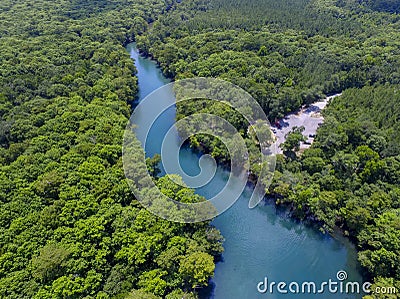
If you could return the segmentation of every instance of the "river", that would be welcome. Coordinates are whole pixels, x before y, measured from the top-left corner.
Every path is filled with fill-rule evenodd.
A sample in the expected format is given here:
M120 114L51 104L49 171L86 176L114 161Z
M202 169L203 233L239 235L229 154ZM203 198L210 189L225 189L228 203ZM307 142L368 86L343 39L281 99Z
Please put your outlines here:
M257 285L267 277L269 282L294 282L315 281L318 287L322 282L331 279L337 281L336 275L338 271L345 270L348 275L347 281L363 281L358 269L356 250L345 238L333 238L290 218L283 212L279 212L273 204L265 202L253 209L248 209L248 201L252 190L249 185L244 191L238 201L227 211L216 218L213 223L222 233L226 240L224 244L225 251L221 262L217 263L214 276L209 287L200 292L201 299L226 299L297 298L301 299L318 298L362 298L360 294L347 295L340 293L332 294L328 291L321 294L283 294L276 291L264 293L260 293L257 289ZM153 91L169 82L162 74L156 63L139 55L134 43L128 45L127 49L134 60L138 71L139 95L139 101ZM148 157L160 152L162 138L175 121L175 108L173 107L155 121L150 133L145 149ZM228 178L228 172L218 167L214 177L207 185L195 190L199 194L208 197L221 190ZM185 172L195 176L199 171L198 163L199 155L184 147L179 152L181 165ZM175 101L171 90L160 96L159 100L168 102ZM137 136L143 144L143 135L140 129L140 117L136 131ZM146 111L140 111L143 122L146 118ZM212 167L211 163L205 167Z

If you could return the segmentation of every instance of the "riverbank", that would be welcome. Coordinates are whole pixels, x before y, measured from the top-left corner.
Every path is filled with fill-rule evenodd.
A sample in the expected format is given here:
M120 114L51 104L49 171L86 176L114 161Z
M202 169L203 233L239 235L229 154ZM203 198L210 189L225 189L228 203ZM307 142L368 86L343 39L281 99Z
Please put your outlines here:
M307 279L319 281L322 277L327 279L334 276L339 269L346 269L353 280L361 281L361 277L358 271L356 253L354 246L346 240L339 240L310 227L303 222L297 221L279 212L274 204L266 202L253 209L248 209L248 204L252 191L252 186L248 184L237 202L228 210L213 220L212 224L221 232L225 239L222 260L216 264L214 277L210 282L210 287L201 291L201 299L236 299L251 298L260 299L266 296L257 292L257 283L267 275L272 279L295 280L302 281L306 272ZM164 85L166 80L155 62L140 56L137 51L131 51L131 55L136 61L138 72L140 96L146 96L145 88L150 93L149 84L156 85ZM150 147L145 149L148 157L157 153L166 131L175 121L176 114L170 111L165 118L161 117L148 137L152 142ZM207 198L213 197L223 189L229 176L229 172L219 165L212 180L204 186L196 189L196 193ZM183 146L179 152L179 159L182 169L189 175L197 175L199 171L198 162L200 156L189 147ZM214 165L205 161L202 165L203 171L213 173ZM304 295L300 294L294 295L287 294L284 298L309 299ZM325 298L343 299L350 297L337 295L331 296ZM228 190L234 194L241 191L233 186ZM171 95L166 95L159 100L171 101ZM168 152L176 155L176 148L171 148ZM355 295L349 298L358 299Z
M294 127L304 126L304 130L303 135L307 137L307 141L301 143L300 150L303 151L310 147L314 140L317 130L324 120L322 112L331 100L342 95L339 93L326 97L308 105L304 105L296 111L289 113L279 121L279 127L275 124L270 126L276 137L276 154L284 154L279 145L286 140L286 134L290 132ZM310 209L300 211L293 202L289 202L282 200L282 195L278 194L270 194L269 199L274 198L274 204L277 208L284 209L289 217L294 219L303 221L307 226L333 236L338 234L332 234L337 228L328 226L315 215L314 215ZM141 68L141 72L152 79L142 83L142 90L139 91L139 98L151 91L157 86L151 83L160 80L165 84L174 80L166 76L159 64L151 55L147 55L138 48L138 57L150 61L152 65L159 69L159 73L149 75L149 68ZM183 144L198 157L203 153L210 153L206 146L200 143L199 147L194 147L188 140ZM256 183L258 179L257 174L250 172L247 181L247 187L252 188ZM229 171L230 167L229 163L221 163L221 161L217 161L218 165L225 171ZM152 151L150 155L157 153L157 151Z

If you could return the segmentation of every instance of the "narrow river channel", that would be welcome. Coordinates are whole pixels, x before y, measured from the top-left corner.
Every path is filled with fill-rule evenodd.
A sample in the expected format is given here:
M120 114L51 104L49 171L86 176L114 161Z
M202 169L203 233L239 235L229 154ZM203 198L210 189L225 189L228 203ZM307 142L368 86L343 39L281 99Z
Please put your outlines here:
M347 294L339 292L333 294L326 289L323 294L295 294L291 293L283 294L274 289L273 293L260 293L257 289L257 284L267 277L269 282L295 282L314 281L319 288L321 283L330 279L337 281L337 271L344 270L348 275L347 281L361 281L362 279L358 270L357 255L354 248L345 238L335 238L322 234L317 230L295 221L277 210L273 204L263 203L253 209L248 209L248 202L252 187L247 187L237 202L226 212L216 218L213 223L222 233L226 240L224 244L225 251L221 261L216 266L215 274L210 284L209 288L201 291L201 299L231 299L286 298L290 299L331 298L339 299L350 298L362 298L361 294ZM128 45L127 49L134 60L138 71L139 95L139 101L146 97L151 92L169 82L163 75L154 62L139 55L134 43ZM175 121L175 108L169 110L156 121L151 131L145 148L147 157L160 152L161 142L165 134ZM219 167L214 177L206 186L195 190L199 194L208 197L222 189L228 177L228 173ZM186 173L194 175L199 172L198 162L200 156L187 148L180 148L180 163ZM160 101L175 101L172 91L160 96ZM142 144L144 140L140 130L141 126L140 121L137 125L136 133ZM141 111L143 120L146 119L146 111Z

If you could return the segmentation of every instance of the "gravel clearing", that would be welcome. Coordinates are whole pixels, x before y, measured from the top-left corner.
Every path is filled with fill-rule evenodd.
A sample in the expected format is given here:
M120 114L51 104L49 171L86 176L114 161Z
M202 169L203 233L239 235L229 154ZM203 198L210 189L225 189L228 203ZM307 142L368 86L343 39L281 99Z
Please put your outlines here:
M280 127L273 125L271 127L274 132L276 137L277 153L282 154L283 152L279 146L279 145L285 141L285 135L291 131L293 127L297 127L304 126L305 129L303 133L308 139L305 143L301 143L300 149L304 149L309 148L314 140L315 135L319 125L323 123L324 118L322 117L321 112L326 106L330 100L341 95L341 93L326 98L320 101L314 103L307 107L302 107L299 111L289 114L279 121Z

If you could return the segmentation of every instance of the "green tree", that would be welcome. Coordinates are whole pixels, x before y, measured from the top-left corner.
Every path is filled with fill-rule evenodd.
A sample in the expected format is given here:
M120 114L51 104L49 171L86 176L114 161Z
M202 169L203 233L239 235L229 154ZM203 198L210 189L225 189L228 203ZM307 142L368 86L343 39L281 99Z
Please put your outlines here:
M34 271L33 272L33 276L39 279L44 282L53 280L57 278L63 271L66 265L65 262L70 254L70 252L60 244L49 243L41 249L39 255L34 258L32 262Z
M295 157L295 153L299 151L301 142L303 142L307 140L305 136L301 133L306 129L302 126L300 127L293 127L291 131L287 134L285 136L285 140L280 146L284 152L285 155L292 158Z
M179 273L185 277L189 283L191 288L195 288L205 286L207 285L209 280L213 275L215 266L214 264L213 257L208 254L204 252L195 252L183 258L180 263Z

